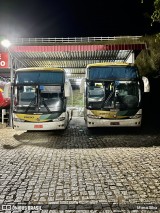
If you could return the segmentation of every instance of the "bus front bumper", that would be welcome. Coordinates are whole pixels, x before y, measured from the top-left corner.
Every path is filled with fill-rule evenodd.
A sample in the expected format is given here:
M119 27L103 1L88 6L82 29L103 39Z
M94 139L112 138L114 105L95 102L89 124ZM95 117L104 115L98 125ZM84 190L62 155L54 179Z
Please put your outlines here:
M13 128L17 130L33 130L37 131L50 130L61 130L66 128L67 126L67 121L58 121L56 122L46 122L40 123L24 122L14 122L13 124Z
M141 127L141 118L137 118L123 119L98 119L90 118L88 117L86 121L87 125L87 127Z

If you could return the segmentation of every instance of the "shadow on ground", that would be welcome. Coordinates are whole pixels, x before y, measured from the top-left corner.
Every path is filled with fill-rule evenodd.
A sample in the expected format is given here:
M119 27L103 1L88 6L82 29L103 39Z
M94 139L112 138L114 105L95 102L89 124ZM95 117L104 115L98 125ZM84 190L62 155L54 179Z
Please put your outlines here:
M98 129L96 128L89 130L83 126L78 126L76 127L71 127L66 130L62 132L56 131L57 132L52 131L46 132L26 132L20 135L14 135L14 139L15 138L19 144L16 146L14 148L19 148L23 146L39 147L43 147L53 149L93 149L91 148L97 149L118 147L129 148L147 147L160 146L160 133L158 133L153 129L155 131L151 131L146 130L145 132L141 131L136 131L132 129L128 128L120 128L116 129L110 128L102 128ZM9 148L8 146L3 148ZM13 149L11 146L10 149Z

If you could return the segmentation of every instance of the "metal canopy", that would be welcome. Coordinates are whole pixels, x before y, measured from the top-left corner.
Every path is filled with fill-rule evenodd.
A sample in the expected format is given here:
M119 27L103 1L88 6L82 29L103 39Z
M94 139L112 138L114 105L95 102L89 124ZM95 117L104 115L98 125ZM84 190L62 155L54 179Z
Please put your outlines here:
M14 69L22 67L56 67L65 68L70 78L79 78L84 76L86 65L92 63L107 62L114 62L127 61L132 52L139 52L146 47L143 42L139 42L139 37L131 37L132 43L128 44L124 42L116 44L112 40L116 41L122 37L111 39L104 37L99 38L94 37L94 41L92 37L90 38L85 38L85 43L83 39L79 40L75 38L74 42L70 39L65 40L64 37L62 40L54 39L21 39L14 41L12 41L12 45L9 50L13 59L13 63ZM110 40L111 44L105 44L105 41L107 41Z

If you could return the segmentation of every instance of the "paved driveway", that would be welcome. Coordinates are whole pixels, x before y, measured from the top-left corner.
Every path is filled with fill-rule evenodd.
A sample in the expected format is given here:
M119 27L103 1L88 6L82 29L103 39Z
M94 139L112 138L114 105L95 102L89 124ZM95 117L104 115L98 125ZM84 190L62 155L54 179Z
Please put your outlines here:
M0 129L0 204L1 202L0 211L4 212L21 212L45 212L49 213L54 212L82 212L118 212L148 212L160 213L160 129L147 126L140 131L135 129L125 128L113 129L107 128L87 130L84 121L82 117L74 117L66 131L32 132L16 131L10 128L6 128Z

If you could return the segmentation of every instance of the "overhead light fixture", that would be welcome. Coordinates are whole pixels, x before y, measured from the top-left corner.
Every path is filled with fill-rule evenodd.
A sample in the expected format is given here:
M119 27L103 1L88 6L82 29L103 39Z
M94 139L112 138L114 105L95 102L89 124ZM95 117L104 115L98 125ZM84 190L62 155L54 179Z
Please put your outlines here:
M7 39L5 39L1 41L1 45L6 48L9 48L11 46L11 42Z

